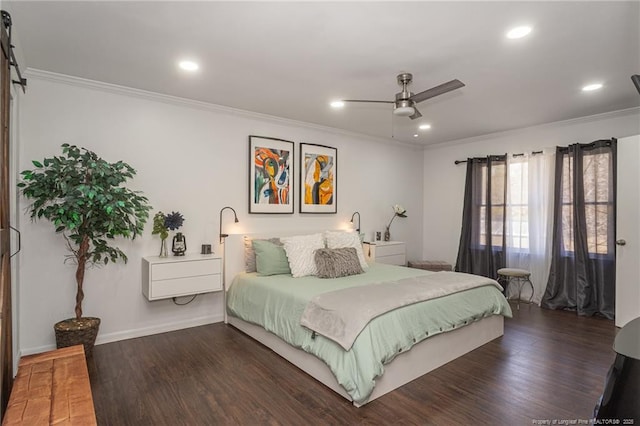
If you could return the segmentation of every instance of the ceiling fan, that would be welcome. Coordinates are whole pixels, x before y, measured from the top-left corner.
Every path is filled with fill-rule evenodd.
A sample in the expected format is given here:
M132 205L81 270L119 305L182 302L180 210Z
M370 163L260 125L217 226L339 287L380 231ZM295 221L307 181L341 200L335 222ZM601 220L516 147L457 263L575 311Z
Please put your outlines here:
M397 76L397 83L402 86L402 91L395 95L395 101L363 100L342 100L342 102L381 103L390 103L394 105L393 115L406 116L413 120L422 117L421 113L416 109L416 104L426 100L460 88L465 86L465 84L456 79L450 81L415 94L409 91L408 87L411 83L413 77L411 73L402 73Z

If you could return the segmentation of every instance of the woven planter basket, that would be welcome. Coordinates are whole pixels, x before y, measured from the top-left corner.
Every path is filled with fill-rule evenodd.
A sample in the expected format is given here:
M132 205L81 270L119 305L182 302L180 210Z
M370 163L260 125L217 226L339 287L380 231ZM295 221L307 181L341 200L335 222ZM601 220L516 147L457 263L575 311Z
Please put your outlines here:
M74 318L66 319L55 324L54 327L56 339L56 344L57 348L62 348L81 344L84 346L84 350L86 357L91 356L92 352L98 332L101 319L93 317L83 317L79 319Z

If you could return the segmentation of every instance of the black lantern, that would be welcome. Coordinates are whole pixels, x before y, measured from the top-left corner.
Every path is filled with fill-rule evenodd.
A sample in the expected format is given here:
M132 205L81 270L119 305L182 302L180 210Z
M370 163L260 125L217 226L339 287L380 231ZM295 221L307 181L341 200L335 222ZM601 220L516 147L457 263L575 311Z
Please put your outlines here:
M181 232L177 232L174 236L172 242L172 251L175 256L184 256L187 248L186 242L186 238Z

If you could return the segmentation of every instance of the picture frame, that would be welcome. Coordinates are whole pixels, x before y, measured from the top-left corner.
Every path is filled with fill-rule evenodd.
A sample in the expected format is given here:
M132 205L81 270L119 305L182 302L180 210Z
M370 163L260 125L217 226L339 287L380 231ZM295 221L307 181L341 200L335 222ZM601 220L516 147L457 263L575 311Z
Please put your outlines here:
M295 164L294 160L295 148L294 142L268 137L249 135L249 214L294 214L294 188Z
M299 186L300 190L299 199L299 209L300 213L304 213L337 214L337 149L329 146L314 144L300 143L300 169Z

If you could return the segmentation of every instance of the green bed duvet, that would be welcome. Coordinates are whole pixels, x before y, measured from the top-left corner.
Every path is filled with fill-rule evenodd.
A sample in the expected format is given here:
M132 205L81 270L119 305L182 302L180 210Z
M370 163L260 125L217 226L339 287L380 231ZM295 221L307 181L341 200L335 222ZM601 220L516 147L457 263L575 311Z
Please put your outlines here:
M242 273L235 278L227 296L227 307L229 314L251 323L257 324L294 346L316 356L327 364L340 384L356 403L362 404L367 401L375 385L375 379L383 374L385 364L391 361L396 355L409 349L415 344L431 336L451 330L490 315L503 315L511 318L511 310L504 296L493 286L485 286L395 309L372 320L359 335L350 350L346 351L338 344L301 326L300 320L307 304L315 295L344 288L401 279L434 272L389 265L374 264L363 274L335 279L320 279L316 277L293 278L289 275L259 276L254 273Z

